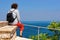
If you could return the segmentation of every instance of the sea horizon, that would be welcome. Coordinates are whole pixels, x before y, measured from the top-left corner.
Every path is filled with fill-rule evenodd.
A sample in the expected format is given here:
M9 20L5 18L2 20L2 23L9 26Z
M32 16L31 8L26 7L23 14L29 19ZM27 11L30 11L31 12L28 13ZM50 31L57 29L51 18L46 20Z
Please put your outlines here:
M26 26L26 25L24 25L23 37L29 38L29 36L32 36L32 35L38 35L38 28L33 27L33 26L31 27L31 26ZM41 27L47 27L50 24L51 21L24 21L24 22L22 22L23 24L27 24L27 25L41 26ZM52 32L50 30L42 28L39 29L39 33L48 33L49 35L53 35ZM17 31L17 36L19 36L19 30ZM18 28L19 29L19 28Z

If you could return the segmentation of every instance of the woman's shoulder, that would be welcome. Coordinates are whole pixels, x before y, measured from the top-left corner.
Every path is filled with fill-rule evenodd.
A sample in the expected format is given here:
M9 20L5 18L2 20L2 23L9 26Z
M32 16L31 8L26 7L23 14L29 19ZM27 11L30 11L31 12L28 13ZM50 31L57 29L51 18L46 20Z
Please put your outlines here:
M18 9L12 9L14 8L10 9L10 11L18 11Z
M19 13L18 9L14 9L16 10L13 12Z
M13 11L15 13L19 13L18 9L10 9L9 13L11 11Z
M10 11L13 11L15 9L10 9Z

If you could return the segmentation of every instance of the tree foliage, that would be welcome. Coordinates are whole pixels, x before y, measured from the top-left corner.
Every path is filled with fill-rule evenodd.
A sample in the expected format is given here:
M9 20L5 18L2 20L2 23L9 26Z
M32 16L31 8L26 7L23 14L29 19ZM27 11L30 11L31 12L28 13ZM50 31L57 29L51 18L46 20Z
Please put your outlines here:
M49 36L48 33L43 33L45 34L41 33L39 35L39 40L59 40L60 36L60 22L56 22L54 21L50 23L51 24L47 26L48 30L51 30L49 31L54 32L54 35L53 36ZM38 40L38 35L34 35L36 36L31 36L28 38L32 38L34 40Z

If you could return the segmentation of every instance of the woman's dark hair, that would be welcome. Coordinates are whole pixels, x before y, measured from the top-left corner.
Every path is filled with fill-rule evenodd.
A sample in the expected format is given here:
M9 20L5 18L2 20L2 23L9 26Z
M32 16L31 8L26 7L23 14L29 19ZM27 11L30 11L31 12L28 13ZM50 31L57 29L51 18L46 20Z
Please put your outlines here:
M11 8L17 9L18 5L15 3L14 2L11 6Z

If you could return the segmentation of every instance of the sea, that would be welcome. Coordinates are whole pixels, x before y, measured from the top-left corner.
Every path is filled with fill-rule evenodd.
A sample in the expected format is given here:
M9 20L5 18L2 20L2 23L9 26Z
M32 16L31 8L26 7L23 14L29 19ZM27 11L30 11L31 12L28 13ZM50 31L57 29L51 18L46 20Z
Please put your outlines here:
M48 27L46 26L50 25L51 21L22 21L23 24L28 24L26 25L24 25L23 37L30 38L28 37L38 35L38 28L37 29L38 26L41 27ZM39 31L39 35L41 33L45 34L43 33L48 33L49 36L53 35L54 33L49 30L44 28L40 28ZM18 36L19 36L20 32L19 28L18 27L16 31L17 35ZM33 25L35 26L26 26L28 25ZM37 27L33 27L36 26L37 26Z

